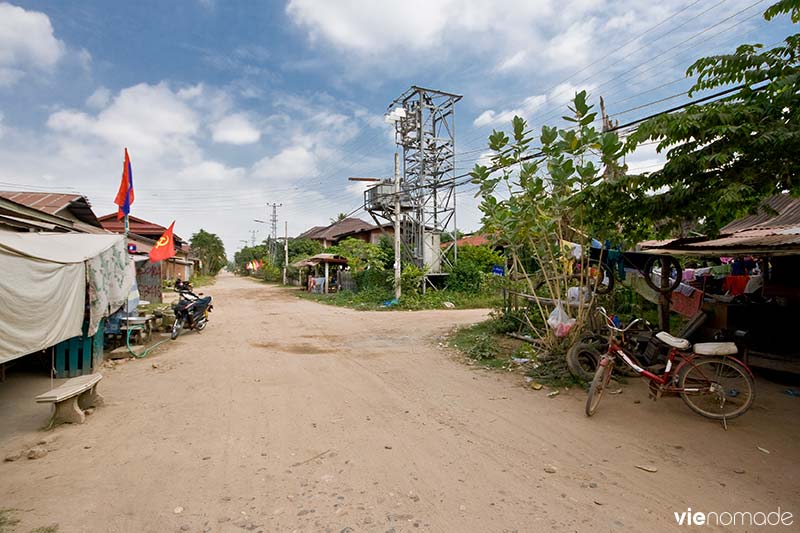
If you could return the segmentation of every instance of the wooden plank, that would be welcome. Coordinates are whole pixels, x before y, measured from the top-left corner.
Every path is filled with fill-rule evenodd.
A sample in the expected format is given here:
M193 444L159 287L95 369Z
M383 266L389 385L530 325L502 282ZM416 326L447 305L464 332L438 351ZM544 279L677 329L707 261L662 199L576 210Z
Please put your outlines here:
M65 372L66 364L66 349L69 341L62 341L56 345L56 354L55 358L56 378L60 378L67 377Z
M78 375L78 360L80 343L81 337L76 337L69 339L69 353L68 357L69 361L67 373L70 377L74 377Z
M92 373L92 344L93 338L87 335L85 335L82 340L82 361L80 375Z
M93 339L92 353L93 365L92 364L93 369L99 368L99 367L103 360L104 355L103 351L104 347L104 335L105 319L101 319L96 333Z

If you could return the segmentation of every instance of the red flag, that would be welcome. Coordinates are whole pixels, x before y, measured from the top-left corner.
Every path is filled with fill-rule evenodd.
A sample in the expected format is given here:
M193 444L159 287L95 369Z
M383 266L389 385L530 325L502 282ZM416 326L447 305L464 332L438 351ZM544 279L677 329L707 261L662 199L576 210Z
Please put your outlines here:
M149 254L150 261L153 263L175 256L175 251L173 233L174 221L159 239L156 244L151 250Z
M124 164L121 182L118 192L114 201L119 207L117 215L118 220L129 214L131 205L134 201L134 196L132 170L130 159L126 147L125 149Z

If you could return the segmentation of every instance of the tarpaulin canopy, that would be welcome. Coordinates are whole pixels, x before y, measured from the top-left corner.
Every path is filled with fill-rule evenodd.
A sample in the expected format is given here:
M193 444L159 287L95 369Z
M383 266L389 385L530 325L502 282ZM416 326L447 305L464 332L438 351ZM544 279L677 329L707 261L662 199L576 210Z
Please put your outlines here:
M96 333L100 320L124 304L135 278L135 268L128 256L123 236L68 233L23 233L0 231L0 363L46 348L66 339L81 335L88 286L89 306L89 335Z

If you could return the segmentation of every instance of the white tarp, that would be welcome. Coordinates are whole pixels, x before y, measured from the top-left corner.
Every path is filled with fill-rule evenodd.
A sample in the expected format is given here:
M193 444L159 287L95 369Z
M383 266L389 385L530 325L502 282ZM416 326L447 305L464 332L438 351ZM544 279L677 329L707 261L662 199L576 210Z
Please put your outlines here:
M133 262L128 258L124 238L119 235L44 233L21 233L0 231L0 363L53 345L59 342L82 334L86 289L89 284L90 323L89 336L96 332L100 319L118 308L124 303L135 277Z

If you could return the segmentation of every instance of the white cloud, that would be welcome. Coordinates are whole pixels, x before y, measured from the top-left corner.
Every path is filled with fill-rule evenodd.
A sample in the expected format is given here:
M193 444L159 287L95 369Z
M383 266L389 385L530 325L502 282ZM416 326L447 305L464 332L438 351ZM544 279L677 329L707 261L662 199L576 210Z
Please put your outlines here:
M75 110L63 110L53 113L49 118L47 124L51 130L67 133L76 137L95 137L113 145L126 146L154 154L177 150L182 153L191 148L191 139L199 130L199 115L163 82L157 85L141 84L124 89L103 109L95 116Z
M547 95L534 95L524 99L519 107L497 112L493 110L487 110L482 113L474 120L473 124L477 127L481 127L491 125L497 125L508 124L516 115L525 118L529 118L547 102Z
M313 152L304 146L292 146L284 149L274 156L266 156L254 164L252 171L253 177L271 180L282 180L291 181L303 178L312 178L320 175L317 159Z
M251 122L245 114L240 114L229 115L212 125L212 137L214 142L238 145L252 144L258 142L261 137L261 132L253 126Z
M201 162L183 167L177 172L176 177L181 180L187 181L233 181L244 176L246 172L242 167L230 168L216 161L201 161Z
M31 69L49 72L64 55L65 47L63 42L55 38L49 17L41 12L31 11L6 3L0 3L0 86L10 86L16 83Z
M107 88L102 86L97 89L87 98L86 103L87 106L93 109L101 109L107 106L110 100L111 96L111 91Z

